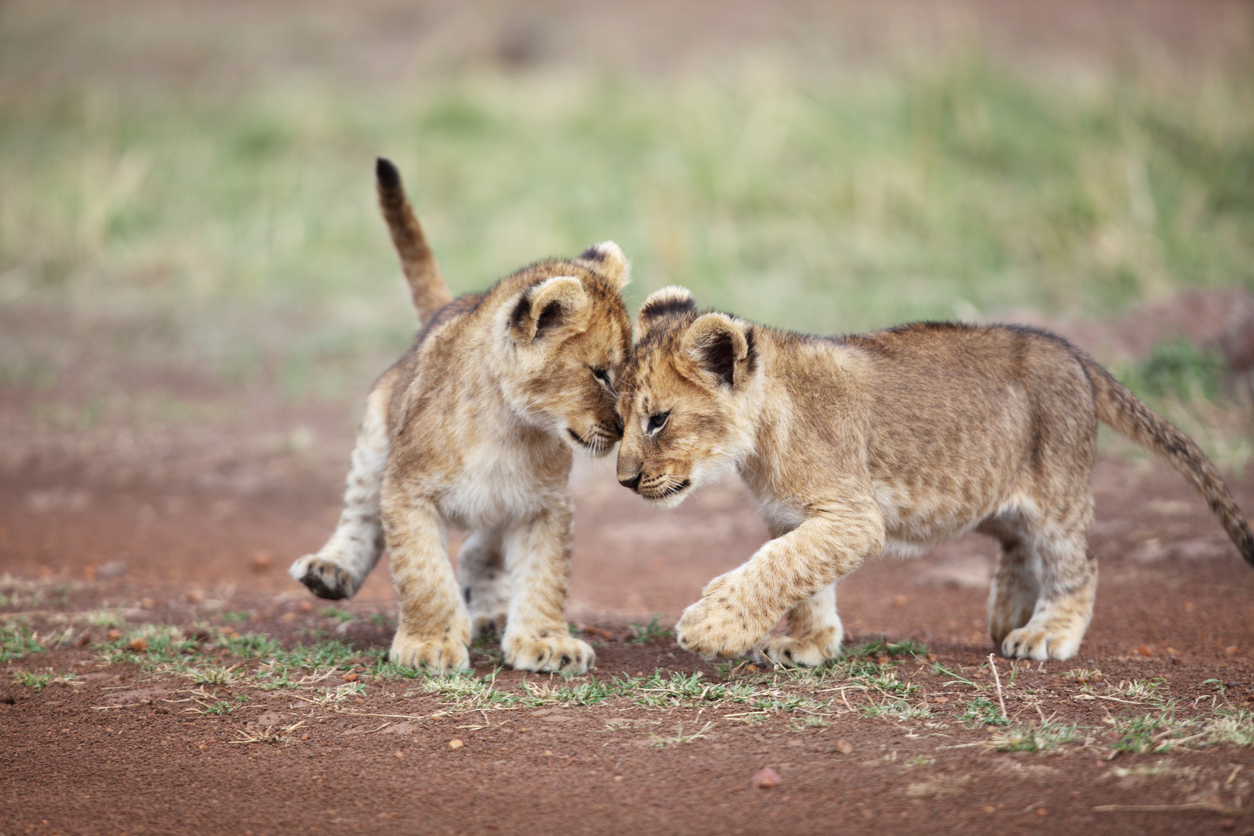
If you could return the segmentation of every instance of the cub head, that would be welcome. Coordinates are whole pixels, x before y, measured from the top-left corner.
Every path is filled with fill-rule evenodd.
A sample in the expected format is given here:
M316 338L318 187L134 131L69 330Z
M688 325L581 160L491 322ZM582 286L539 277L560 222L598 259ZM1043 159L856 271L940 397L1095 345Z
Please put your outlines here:
M522 412L554 432L571 447L597 457L607 454L621 437L622 427L616 408L618 383L631 349L631 324L620 292L629 280L629 265L621 249L611 241L592 246L572 261L553 260L533 265L516 276L522 289L514 302L504 309L508 361L501 374Z
M690 489L735 464L750 446L752 428L743 406L758 369L753 325L721 313L698 313L690 291L671 286L648 296L637 318L638 341L624 374L619 406L625 427L617 463L618 481L657 507L675 507L686 497Z

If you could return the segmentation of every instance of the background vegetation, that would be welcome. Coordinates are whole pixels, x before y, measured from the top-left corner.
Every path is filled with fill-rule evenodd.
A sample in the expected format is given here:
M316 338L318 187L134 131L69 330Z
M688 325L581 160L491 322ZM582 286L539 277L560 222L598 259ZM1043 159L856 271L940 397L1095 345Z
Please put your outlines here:
M864 330L916 318L984 318L1019 309L1099 316L1188 288L1254 284L1254 60L1239 60L1186 77L1130 62L1080 76L1008 71L976 48L818 77L777 64L747 61L727 72L673 76L605 69L527 71L486 60L370 84L312 62L265 62L274 44L247 32L184 32L168 14L93 15L76 6L16 4L0 11L0 303L13 315L36 309L67 311L79 330L106 321L121 330L110 349L238 380L253 375L261 357L278 357L292 394L360 392L360 376L310 375L309 368L333 358L395 354L413 329L392 251L373 202L372 159L383 153L398 162L448 278L458 292L479 288L523 263L613 237L634 261L633 308L656 287L682 282L704 303L785 327L821 333ZM8 374L45 375L30 341L24 367Z

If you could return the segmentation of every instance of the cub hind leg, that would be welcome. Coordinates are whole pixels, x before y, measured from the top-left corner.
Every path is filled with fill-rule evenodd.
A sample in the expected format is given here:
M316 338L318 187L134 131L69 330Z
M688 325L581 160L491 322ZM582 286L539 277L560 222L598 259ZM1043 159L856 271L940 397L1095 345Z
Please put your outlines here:
M366 409L351 457L344 498L344 506L336 528L324 546L316 553L299 558L290 567L289 574L319 596L330 600L348 598L355 594L378 561L384 546L384 535L380 512L380 492L390 447L387 426L388 406L392 391L392 371L383 376L367 399Z
M760 664L778 665L786 667L816 667L839 655L843 638L843 627L837 614L835 582L793 607L787 614L787 630L785 634L771 633L753 648L754 659Z
M1074 520L1051 519L1034 526L1029 519L1019 520L1028 524L1016 531L1003 530L999 536L1003 545L990 591L989 608L989 633L1006 657L1042 660L1072 658L1078 650L1092 616L1098 575L1097 562L1087 548L1087 534L1092 504L1090 499Z
M510 578L504 564L502 533L498 528L471 532L459 551L459 584L468 609L471 623L472 637L496 635L504 636L512 589Z

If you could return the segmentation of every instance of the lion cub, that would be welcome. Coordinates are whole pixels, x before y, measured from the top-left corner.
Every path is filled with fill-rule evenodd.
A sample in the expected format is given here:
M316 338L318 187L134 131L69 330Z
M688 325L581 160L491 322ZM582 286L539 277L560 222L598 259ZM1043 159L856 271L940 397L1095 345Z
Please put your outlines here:
M638 342L624 375L619 406L626 425L618 459L618 480L657 507L674 507L698 484L734 466L754 496L773 536L742 566L709 582L699 601L686 609L677 627L680 645L706 658L739 656L753 648L760 662L815 666L839 653L843 630L836 613L834 583L888 546L924 547L972 530L993 536L1002 546L988 605L989 632L1007 657L1063 660L1076 654L1093 611L1098 566L1086 543L1094 509L1090 482L1098 420L1166 458L1201 493L1247 561L1254 563L1254 538L1224 484L1196 444L1156 415L1086 354L1053 334L1021 327L917 323L861 336L825 339L774 330L719 313L698 314L689 291L670 287L649 296L638 315ZM787 634L767 634L787 614Z
M371 393L352 456L344 507L336 530L320 552L295 560L289 573L320 597L336 599L354 595L386 546L401 610L390 658L400 664L444 671L467 668L471 634L501 629L506 664L524 670L581 673L594 663L590 645L569 635L565 614L572 532L572 509L567 483L574 448L598 457L609 452L621 436L614 384L630 350L631 326L620 292L628 280L628 263L612 241L595 245L572 261L548 260L526 267L484 292L451 299L392 163L380 158L377 169L378 196L423 326L408 354L381 376ZM446 553L449 526L470 530L459 556L460 592Z

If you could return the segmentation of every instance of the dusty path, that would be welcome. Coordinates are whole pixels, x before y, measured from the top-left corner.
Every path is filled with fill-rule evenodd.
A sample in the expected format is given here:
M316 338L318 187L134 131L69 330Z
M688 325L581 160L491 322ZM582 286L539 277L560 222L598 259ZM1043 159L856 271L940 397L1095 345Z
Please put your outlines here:
M1071 742L1006 737L1007 728L971 720L973 705L1000 714L982 616L992 544L973 536L916 559L886 558L864 567L840 589L840 606L854 645L880 639L926 644L925 656L875 654L815 681L703 664L666 639L630 644L628 622L671 624L707 579L751 554L765 534L739 487L711 487L671 514L652 514L616 485L602 466L581 468L572 617L598 646L598 670L569 682L500 671L487 695L452 694L444 686L372 673L391 636L392 595L381 569L352 604L330 609L285 577L288 559L320 544L336 514L339 475L328 452L325 460L276 453L269 461L220 463L221 480L132 477L123 488L68 462L54 472L30 464L0 480L0 545L4 624L35 629L47 649L0 663L0 833L530 832L797 832L920 830L1167 833L1254 828L1249 802L1250 739L1153 755L1128 752L1198 735L1223 717L1249 735L1254 683L1254 577L1176 474L1156 464L1102 460L1096 475L1099 515L1092 542L1103 563L1097 612L1079 657L1069 663L997 665L1001 697L1013 726L1038 735L1076 725ZM276 638L288 649L339 639L353 648L346 657L301 669L291 685L267 691L266 664L230 642L254 633ZM179 625L196 665L152 670L158 642L149 625ZM558 689L616 682L623 689L600 700ZM1240 502L1254 508L1254 473L1233 481ZM497 661L488 645L475 655L477 677L490 677ZM765 766L779 773L779 786L755 790L750 779ZM147 634L149 647L124 659L121 648ZM740 703L723 693L729 685L746 689ZM38 690L20 676L49 678ZM1142 735L1134 721L1158 717Z

